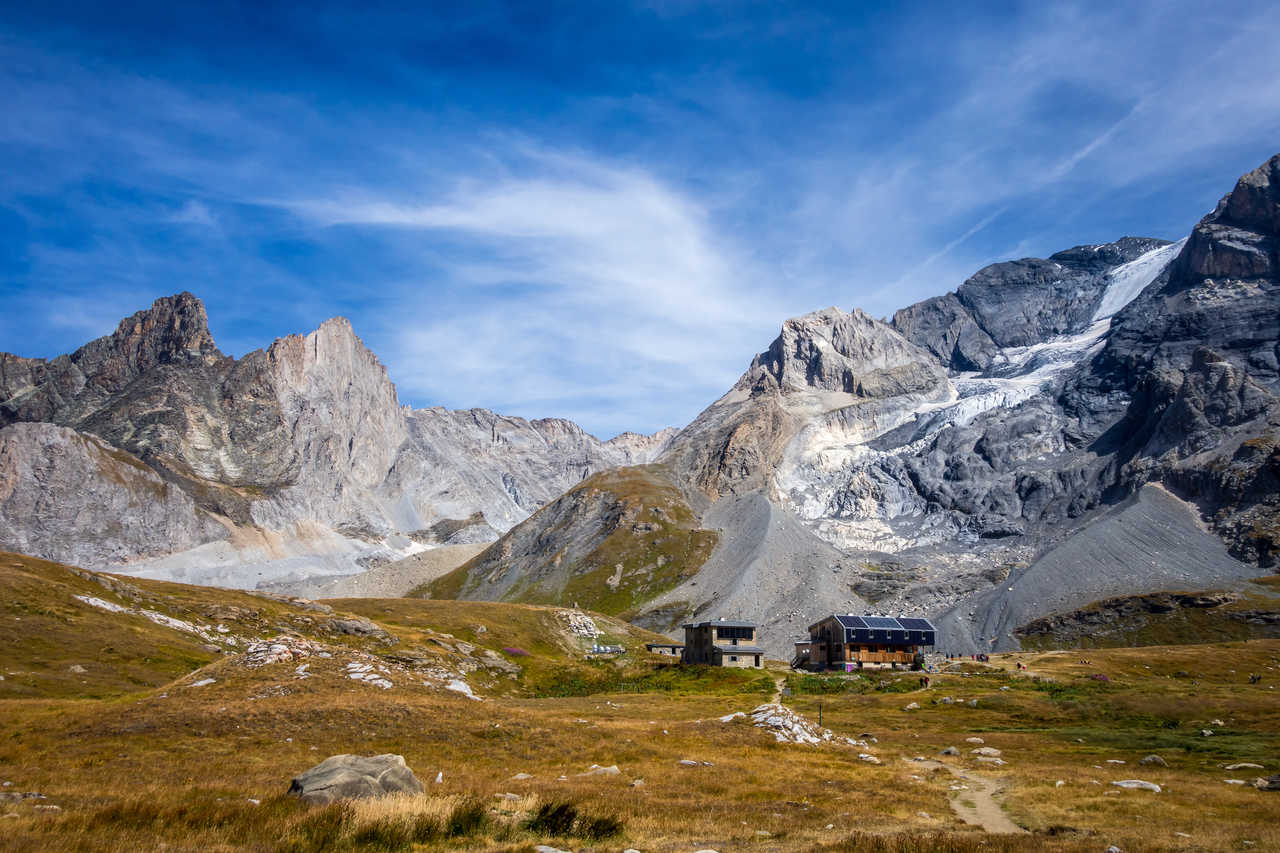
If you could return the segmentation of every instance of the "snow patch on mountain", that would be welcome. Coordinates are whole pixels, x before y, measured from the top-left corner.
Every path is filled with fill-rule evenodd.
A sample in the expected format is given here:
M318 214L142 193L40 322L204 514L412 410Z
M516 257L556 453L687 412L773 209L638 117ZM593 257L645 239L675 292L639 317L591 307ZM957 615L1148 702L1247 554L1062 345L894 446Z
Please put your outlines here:
M1136 298L1178 255L1187 242L1187 237L1179 241L1151 251L1128 263L1114 269L1107 274L1108 287L1092 319L1096 322L1111 317Z

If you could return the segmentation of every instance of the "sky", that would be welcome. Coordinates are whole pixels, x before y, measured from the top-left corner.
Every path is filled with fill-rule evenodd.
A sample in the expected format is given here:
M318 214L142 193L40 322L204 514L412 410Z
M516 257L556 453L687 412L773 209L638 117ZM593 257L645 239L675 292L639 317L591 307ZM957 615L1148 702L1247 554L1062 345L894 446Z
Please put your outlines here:
M0 350L45 358L72 351L160 297L187 290L204 300L218 347L235 357L343 314L387 367L403 403L572 419L599 437L685 424L732 385L788 318L833 305L881 316L956 287L985 264L1134 235L1179 239L1247 172L1280 150L1280 67L1274 2L1021 3L586 2L97 4L4 2L0 7Z

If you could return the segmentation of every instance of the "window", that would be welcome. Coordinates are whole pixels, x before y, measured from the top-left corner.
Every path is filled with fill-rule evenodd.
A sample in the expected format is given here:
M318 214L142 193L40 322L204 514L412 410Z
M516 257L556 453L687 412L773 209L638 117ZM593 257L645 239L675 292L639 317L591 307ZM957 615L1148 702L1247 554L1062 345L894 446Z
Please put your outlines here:
M753 640L754 629L750 627L734 626L716 626L716 638L723 640Z
M737 662L739 658L735 655L730 655L729 658L730 662Z

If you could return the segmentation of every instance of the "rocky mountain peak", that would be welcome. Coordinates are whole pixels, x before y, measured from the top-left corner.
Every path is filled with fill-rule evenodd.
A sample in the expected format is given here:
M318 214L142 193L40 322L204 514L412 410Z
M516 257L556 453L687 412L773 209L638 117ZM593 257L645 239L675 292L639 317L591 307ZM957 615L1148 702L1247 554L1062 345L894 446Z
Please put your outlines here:
M747 374L740 382L759 391L775 387L784 393L813 390L842 392L860 397L874 398L933 390L946 382L945 374L928 354L905 339L895 330L857 308L850 313L831 307L784 322L780 335L767 351L757 356Z
M1252 228L1275 235L1280 234L1280 153L1249 173L1241 177L1233 191L1225 197L1219 208L1223 219L1229 223Z
M1168 291L1172 292L1200 286L1208 280L1249 280L1274 278L1280 270L1280 154L1240 178L1232 191L1221 200L1215 210L1198 223L1171 271Z
M108 390L115 390L145 371L165 363L183 360L205 360L221 358L209 329L206 310L202 301L188 291L157 299L150 307L122 320L113 334L91 342L72 354L71 359L84 374L94 378L98 384Z

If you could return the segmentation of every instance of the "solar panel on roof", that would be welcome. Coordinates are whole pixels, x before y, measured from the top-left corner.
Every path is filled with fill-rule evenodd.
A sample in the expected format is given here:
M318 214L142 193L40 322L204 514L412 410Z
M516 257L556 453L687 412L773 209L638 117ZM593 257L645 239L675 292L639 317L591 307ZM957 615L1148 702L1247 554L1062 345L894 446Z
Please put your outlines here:
M865 622L870 628L881 629L896 629L900 628L899 623L894 619L886 617L870 617L863 617Z
M849 615L847 616L841 617L841 621L846 627L855 628L866 628L867 626L862 618L854 615Z
M917 618L900 618L898 621L906 628L914 630L933 630L933 626L927 619Z

